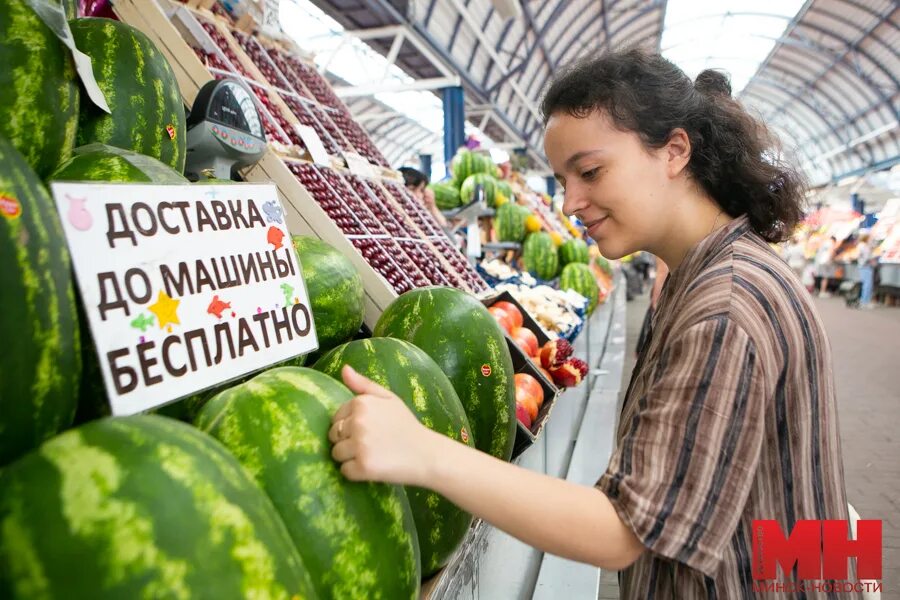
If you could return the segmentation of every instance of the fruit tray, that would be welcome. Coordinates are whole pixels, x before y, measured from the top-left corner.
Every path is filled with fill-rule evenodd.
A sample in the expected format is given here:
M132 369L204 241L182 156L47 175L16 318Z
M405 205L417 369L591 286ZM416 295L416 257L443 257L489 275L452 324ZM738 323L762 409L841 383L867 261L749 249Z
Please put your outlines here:
M507 342L512 360L515 373L524 373L532 376L540 383L544 394L544 400L530 429L516 418L517 431L511 459L513 461L534 444L542 432L559 395L559 389L547 380L533 362L515 342L510 337L506 336Z

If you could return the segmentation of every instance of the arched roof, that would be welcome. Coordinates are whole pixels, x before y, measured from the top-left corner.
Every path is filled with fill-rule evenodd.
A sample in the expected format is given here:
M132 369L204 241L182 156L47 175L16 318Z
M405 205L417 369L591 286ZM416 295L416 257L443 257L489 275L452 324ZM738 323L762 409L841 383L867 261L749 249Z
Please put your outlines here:
M549 78L560 66L588 52L637 44L659 51L667 7L667 0L312 0L347 30L357 31L399 25L429 47L430 56L407 42L396 53L396 64L417 80L440 77L435 59L458 74L466 91L467 118L497 142L526 148L535 168L547 168L541 147L540 96ZM793 16L768 15L784 19L784 33L774 39L774 46L737 97L762 116L783 140L785 152L799 162L816 184L897 163L900 151L900 4L895 0L807 0ZM391 154L392 143L400 156L422 151L440 153L440 140L421 131L402 115L396 115L392 124L364 122L380 145ZM373 48L387 56L391 51L391 39L369 39ZM358 97L352 103L363 111L375 110ZM423 144L423 148L400 149L405 144ZM759 16L749 3L746 14Z

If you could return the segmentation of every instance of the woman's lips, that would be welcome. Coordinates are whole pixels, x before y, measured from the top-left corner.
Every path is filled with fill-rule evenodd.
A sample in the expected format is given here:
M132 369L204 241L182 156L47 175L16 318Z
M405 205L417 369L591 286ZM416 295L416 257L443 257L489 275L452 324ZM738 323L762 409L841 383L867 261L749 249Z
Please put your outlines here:
M593 236L598 230L602 224L606 221L608 217L601 217L601 218L593 220L584 224L588 233Z

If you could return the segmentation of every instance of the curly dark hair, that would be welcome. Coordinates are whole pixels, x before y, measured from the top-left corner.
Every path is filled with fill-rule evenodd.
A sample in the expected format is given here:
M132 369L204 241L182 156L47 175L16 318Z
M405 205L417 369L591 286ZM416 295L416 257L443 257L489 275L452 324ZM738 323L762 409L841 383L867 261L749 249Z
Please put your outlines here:
M541 107L545 124L553 114L563 112L582 119L599 110L607 113L618 128L637 133L648 148L661 148L667 143L674 128L684 128L691 142L691 157L687 168L692 178L732 217L746 214L753 229L767 241L778 242L789 238L802 216L805 197L805 179L795 168L780 159L778 140L763 123L751 116L732 95L728 76L716 70L704 70L693 83L679 67L660 56L636 48L584 57L564 68L552 81L544 96Z

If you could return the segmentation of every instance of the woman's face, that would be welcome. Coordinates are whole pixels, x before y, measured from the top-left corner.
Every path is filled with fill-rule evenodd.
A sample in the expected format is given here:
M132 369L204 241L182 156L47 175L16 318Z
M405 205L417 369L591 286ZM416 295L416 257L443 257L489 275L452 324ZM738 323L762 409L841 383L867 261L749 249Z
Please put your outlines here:
M558 181L564 189L563 212L578 216L604 256L615 259L639 250L652 250L659 238L665 235L663 225L672 203L666 201L665 189L670 180L664 149L647 151L636 133L615 128L605 113L596 112L585 118L579 118L563 113L554 114L548 122L545 134L545 151Z

